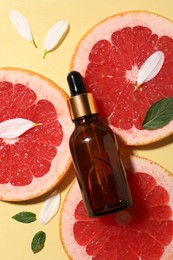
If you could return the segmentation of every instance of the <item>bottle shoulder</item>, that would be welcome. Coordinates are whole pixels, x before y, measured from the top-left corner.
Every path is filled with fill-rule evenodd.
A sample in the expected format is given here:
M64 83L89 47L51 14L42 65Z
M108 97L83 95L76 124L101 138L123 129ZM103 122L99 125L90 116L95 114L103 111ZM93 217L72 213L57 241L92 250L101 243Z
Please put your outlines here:
M115 139L115 137L113 131L105 124L100 120L99 119L88 123L81 124L77 124L70 138L70 142L74 142L76 141L80 142L84 142L84 140L91 141L95 139L96 137L101 139L106 138Z
M107 133L113 134L113 132L111 128L100 120L93 120L95 121L88 122L81 124L76 124L74 129L73 133L83 131L89 131L91 129L95 129L101 132L109 132Z

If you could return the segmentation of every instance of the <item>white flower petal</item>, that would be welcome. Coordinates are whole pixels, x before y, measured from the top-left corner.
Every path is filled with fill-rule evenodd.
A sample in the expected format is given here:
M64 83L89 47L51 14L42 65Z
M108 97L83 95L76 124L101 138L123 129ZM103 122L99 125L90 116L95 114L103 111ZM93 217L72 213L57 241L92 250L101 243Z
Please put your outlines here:
M69 25L67 21L62 20L53 25L49 30L46 35L44 45L45 50L44 54L44 58L47 53L55 48L62 39L65 34L67 30Z
M35 127L36 126L40 125L38 122L38 124L26 119L20 118L16 118L12 119L6 120L0 123L0 138L16 138L18 137L31 128Z
M45 202L40 212L39 219L40 223L44 225L48 223L57 213L60 206L60 194L58 190L57 190L53 192L50 196Z
M154 78L159 72L163 65L164 61L164 53L161 51L157 51L155 52L147 58L147 59L142 65L139 71L138 77L137 80L137 85L136 89L142 84Z
M9 14L11 21L13 24L18 33L26 40L33 43L35 47L37 47L34 40L31 28L29 23L25 17L19 12L15 10L11 10L9 13Z

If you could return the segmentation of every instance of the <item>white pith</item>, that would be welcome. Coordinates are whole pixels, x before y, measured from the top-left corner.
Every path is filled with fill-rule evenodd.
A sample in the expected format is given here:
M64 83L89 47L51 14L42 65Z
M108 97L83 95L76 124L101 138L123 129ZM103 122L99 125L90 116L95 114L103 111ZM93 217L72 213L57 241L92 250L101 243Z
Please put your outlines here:
M138 82L137 81L137 79L139 68L136 66L138 65L134 65L131 70L127 70L126 73L126 79L134 83Z

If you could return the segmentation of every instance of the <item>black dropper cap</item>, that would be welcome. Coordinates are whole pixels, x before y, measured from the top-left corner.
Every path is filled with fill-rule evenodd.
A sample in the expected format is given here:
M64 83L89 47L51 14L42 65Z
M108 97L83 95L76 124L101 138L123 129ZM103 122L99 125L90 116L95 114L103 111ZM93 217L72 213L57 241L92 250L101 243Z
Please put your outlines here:
M76 71L73 71L69 73L67 77L67 81L69 86L71 97L86 93L86 89L84 84L83 79L80 73Z
M93 96L92 93L87 93L83 80L83 79L80 73L76 71L73 71L69 73L67 77L67 81L69 85L71 96L71 98L67 101L69 110L72 120L86 116L98 113L98 110Z

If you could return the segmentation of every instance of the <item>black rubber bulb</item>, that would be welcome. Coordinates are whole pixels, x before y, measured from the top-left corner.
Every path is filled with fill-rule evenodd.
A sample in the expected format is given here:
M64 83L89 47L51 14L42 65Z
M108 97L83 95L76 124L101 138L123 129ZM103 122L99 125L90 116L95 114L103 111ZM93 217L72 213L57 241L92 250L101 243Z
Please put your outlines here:
M81 94L86 93L86 89L84 84L83 79L80 73L76 71L73 71L69 73L67 77L67 81L69 86L71 96L76 96Z

